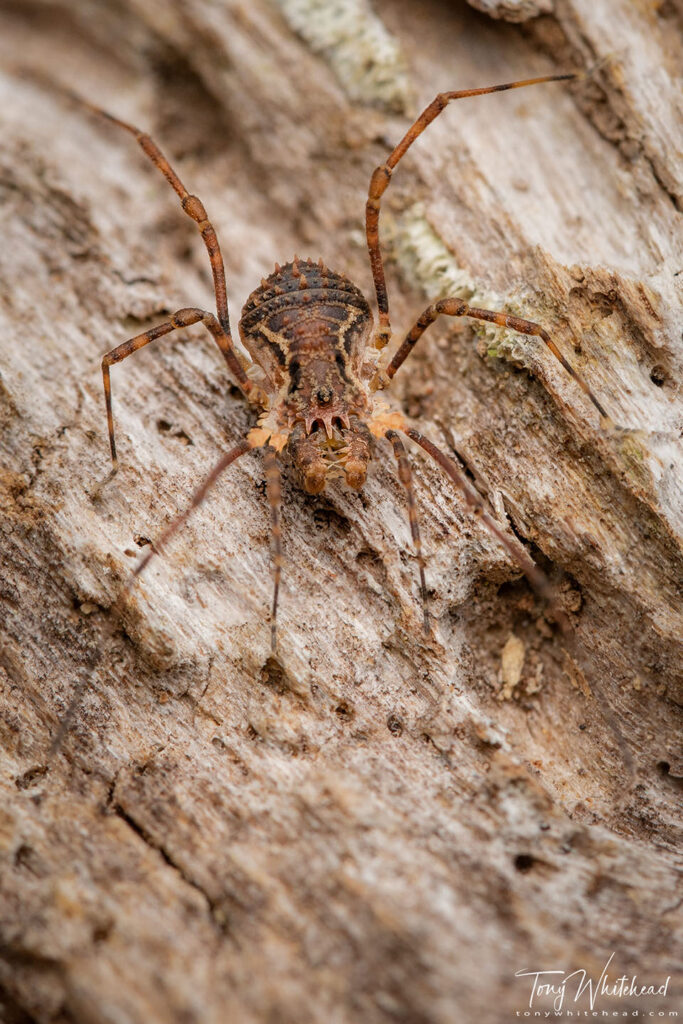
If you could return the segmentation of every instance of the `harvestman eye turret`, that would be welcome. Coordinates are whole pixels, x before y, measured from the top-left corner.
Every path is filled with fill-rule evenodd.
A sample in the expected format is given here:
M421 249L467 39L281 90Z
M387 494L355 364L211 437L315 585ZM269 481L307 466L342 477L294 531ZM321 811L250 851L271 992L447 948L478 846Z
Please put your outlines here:
M422 132L451 101L543 83L575 79L575 73L536 78L484 88L442 93L423 111L385 161L372 174L366 206L366 234L379 318L376 329L367 299L349 279L318 262L297 259L280 266L253 291L243 309L238 331L253 363L235 348L230 327L224 265L216 233L199 198L190 194L153 140L135 127L80 99L82 105L129 132L176 192L185 213L195 222L209 254L216 300L216 314L195 307L179 309L167 321L119 345L103 357L102 368L113 472L118 466L111 401L110 367L144 346L176 330L202 322L216 342L238 387L259 412L256 425L223 455L193 496L189 506L168 525L134 570L129 586L164 548L228 466L252 450L263 449L268 500L270 508L274 579L270 639L275 652L277 612L282 563L280 515L281 493L279 457L287 450L303 490L312 495L322 492L329 477L342 476L349 487L362 489L376 438L386 437L392 446L400 480L406 491L411 532L418 559L425 633L430 629L427 595L416 504L407 453L401 435L409 437L435 460L463 495L473 514L480 518L544 597L551 597L548 581L524 550L487 512L482 499L454 460L407 422L401 412L391 411L378 394L387 387L427 328L440 316L469 317L539 337L596 407L604 427L610 423L604 408L540 325L516 316L469 306L460 298L446 298L427 306L387 364L380 355L392 338L388 298L379 239L381 201L399 161Z

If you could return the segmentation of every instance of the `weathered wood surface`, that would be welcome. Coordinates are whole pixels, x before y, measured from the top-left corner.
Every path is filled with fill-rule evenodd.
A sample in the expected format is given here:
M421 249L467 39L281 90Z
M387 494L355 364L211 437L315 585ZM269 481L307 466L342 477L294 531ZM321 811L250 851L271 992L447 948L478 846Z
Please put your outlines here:
M44 1L1 6L0 323L2 494L0 701L0 1017L12 1022L509 1021L528 1004L529 986L517 970L583 968L596 974L614 951L613 971L661 985L680 959L680 900L675 849L682 766L675 713L680 701L680 539L681 213L681 18L675 5L557 0L550 15L513 27L452 3L340 3L120 0L103 5ZM170 551L123 601L120 592L143 541L156 535L228 444L252 422L210 341L195 329L149 347L112 371L123 470L97 495L109 467L99 365L103 352L183 305L212 303L206 253L169 189L124 134L68 105L55 89L19 74L20 65L67 84L154 133L215 221L225 251L233 319L260 277L299 251L349 274L371 295L361 220L369 173L435 92L590 65L610 57L590 81L462 102L442 115L396 173L383 216L395 328L404 330L429 299L453 289L536 319L548 328L625 431L601 433L594 410L539 343L458 323L435 325L396 380L395 398L433 439L458 452L497 512L552 576L576 630L573 644L560 637L514 566L430 464L414 455L435 627L425 643L403 494L384 444L361 496L334 486L318 500L285 485L285 571L278 670L268 663L270 575L267 513L260 456L234 466ZM82 695L57 754L49 754L60 723L78 692ZM655 998L598 1004L654 1009ZM676 1006L676 977L662 1005Z

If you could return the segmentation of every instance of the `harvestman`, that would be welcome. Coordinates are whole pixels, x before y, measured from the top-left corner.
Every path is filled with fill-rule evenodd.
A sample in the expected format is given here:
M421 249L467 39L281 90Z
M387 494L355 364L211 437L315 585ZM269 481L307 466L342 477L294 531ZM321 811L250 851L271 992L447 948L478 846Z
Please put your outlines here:
M486 525L544 597L550 597L549 581L521 547L510 539L485 509L483 501L456 463L379 398L427 328L441 315L473 318L539 337L598 409L603 426L611 423L601 404L540 325L505 313L471 307L457 296L436 301L424 310L386 366L379 356L392 339L388 299L379 240L380 203L395 168L412 144L450 101L538 84L578 78L576 73L534 78L490 87L442 93L423 111L382 165L372 173L366 207L366 236L380 322L373 332L373 315L363 294L348 278L329 269L320 261L296 259L275 269L246 300L239 325L240 337L253 362L234 347L230 327L224 266L216 233L199 198L189 193L159 148L147 134L81 99L81 104L132 134L178 195L184 212L197 224L208 253L213 276L217 314L193 307L180 309L165 322L126 341L104 356L102 368L113 472L118 468L111 399L110 367L151 342L178 329L202 322L218 345L230 371L247 400L261 410L256 426L224 454L194 494L189 507L172 521L134 569L129 586L167 544L227 467L251 450L263 449L267 492L270 509L274 585L271 619L271 646L275 652L278 600L282 567L280 512L281 480L277 456L287 448L303 489L310 494L321 493L328 478L342 476L353 489L363 488L375 438L387 437L393 448L399 478L406 491L410 526L419 568L425 632L430 628L423 557L409 462L401 433L419 445L434 459L462 493L469 507Z

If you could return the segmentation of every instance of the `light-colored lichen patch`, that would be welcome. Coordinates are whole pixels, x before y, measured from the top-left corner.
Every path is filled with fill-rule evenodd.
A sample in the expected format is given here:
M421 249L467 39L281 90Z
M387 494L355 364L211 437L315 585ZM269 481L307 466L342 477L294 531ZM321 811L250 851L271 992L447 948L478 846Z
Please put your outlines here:
M400 113L406 113L409 105L410 90L407 65L399 43L389 32L366 0L275 0L289 25L314 51L325 58L350 98Z
M489 15L492 19L499 19L515 23L523 22L539 16L538 15L551 13L554 7L553 0L468 0L470 6Z
M450 296L462 298L473 306L522 315L522 303L516 298L508 299L486 288L472 277L468 270L459 265L455 257L428 219L423 204L415 203L406 209L396 220L386 219L383 236L406 281L421 288L426 296L432 301ZM526 366L525 353L534 343L515 332L506 330L483 321L472 321L480 342L480 353L490 357L507 358Z
M447 247L427 218L423 204L417 203L407 208L397 219L384 225L384 240L390 245L393 255L407 279L418 285L433 299L456 295L468 301L482 301L483 294L467 270L458 265L453 254Z

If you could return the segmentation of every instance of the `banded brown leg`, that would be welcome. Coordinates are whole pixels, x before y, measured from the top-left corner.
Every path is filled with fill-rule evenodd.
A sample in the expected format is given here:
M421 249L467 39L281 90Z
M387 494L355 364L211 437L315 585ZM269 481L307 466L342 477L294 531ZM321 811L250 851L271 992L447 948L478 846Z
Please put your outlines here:
M424 562L415 497L412 485L412 474L406 450L397 432L393 430L388 430L385 435L392 445L397 463L399 479L406 491L411 533L419 567L421 596L423 609L423 625L425 634L430 635L430 622L424 568Z
M271 650L274 655L277 647L277 615L281 575L283 560L282 551L280 513L281 507L281 476L277 456L274 450L266 447L264 455L267 497L271 512L271 537L273 576L273 595L271 617Z
M373 391L387 386L424 332L440 315L459 317L465 316L489 322L512 329L526 335L538 336L581 388L600 414L601 424L604 428L611 428L612 422L605 410L586 383L565 358L544 328L534 322L501 312L491 311L469 306L463 300L456 298L448 298L432 304L423 312L393 357L385 371L378 371L370 385Z
M549 580L520 545L514 545L486 511L480 497L455 462L435 445L416 430L409 428L403 431L431 456L461 491L473 513L484 522L490 531L500 542L523 571L536 591L548 604L573 658L579 666L585 665L585 659L566 615L557 605ZM605 720L612 732L623 756L631 783L635 778L635 768L630 750L624 739L614 714L598 689L592 691L592 696L596 699Z
M408 428L403 432L427 452L437 463L461 492L473 514L483 522L525 574L536 591L551 607L555 618L564 634L571 632L568 622L563 612L557 608L551 586L547 577L527 554L521 544L512 542L499 525L486 510L482 499L454 460L418 431L412 428Z
M571 80L580 77L574 73L538 77L489 87L440 93L423 111L388 157L385 163L376 168L371 177L366 208L366 234L369 257L376 293L379 316L379 325L375 338L375 346L379 349L384 348L391 337L388 298L379 240L379 219L382 197L390 182L394 169L413 143L450 102L454 100L505 91L542 83Z
M220 323L232 346L224 265L220 248L215 230L200 199L195 195L190 194L165 156L150 136L132 125L112 115L74 93L69 91L68 95L78 104L132 134L147 157L161 172L179 197L183 211L196 223L208 253L213 277L218 317Z
M227 365L237 380L244 393L248 395L257 390L248 377L237 356L229 338L214 315L197 308L185 308L178 311L167 321L126 341L105 355L102 360L102 370L113 472L117 471L118 463L115 440L111 397L110 366L121 361L134 352L155 340L178 329L202 322L209 331L224 355Z
M194 493L188 508L174 518L144 556L134 570L123 591L129 591L155 555L161 554L177 531L182 527L190 515L204 500L210 490L227 467L255 447L245 438L224 454Z

